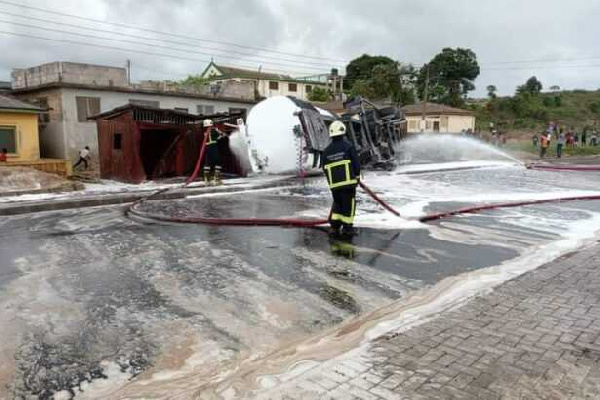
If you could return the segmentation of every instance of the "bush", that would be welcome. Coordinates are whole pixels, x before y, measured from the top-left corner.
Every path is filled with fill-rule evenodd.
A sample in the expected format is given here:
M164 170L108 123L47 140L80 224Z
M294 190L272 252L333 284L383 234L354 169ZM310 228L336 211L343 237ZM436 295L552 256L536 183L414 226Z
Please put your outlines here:
M562 106L562 98L560 96L556 96L554 99L555 107L557 107L557 108Z
M545 97L543 100L543 105L546 107L550 107L554 106L554 102L552 98L550 97Z
M594 102L589 105L589 109L594 113L596 114L600 114L600 102Z

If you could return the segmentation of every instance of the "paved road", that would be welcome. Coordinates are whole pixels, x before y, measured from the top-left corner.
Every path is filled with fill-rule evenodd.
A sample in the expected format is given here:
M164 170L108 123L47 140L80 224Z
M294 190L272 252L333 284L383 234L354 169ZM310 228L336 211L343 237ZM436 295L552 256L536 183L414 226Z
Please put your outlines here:
M455 311L449 312L432 321L404 332L385 336L375 341L370 348L371 360L342 358L299 377L273 392L261 393L259 398L303 399L479 399L600 399L600 254L600 244L586 250L569 255L502 285L490 294L475 299Z

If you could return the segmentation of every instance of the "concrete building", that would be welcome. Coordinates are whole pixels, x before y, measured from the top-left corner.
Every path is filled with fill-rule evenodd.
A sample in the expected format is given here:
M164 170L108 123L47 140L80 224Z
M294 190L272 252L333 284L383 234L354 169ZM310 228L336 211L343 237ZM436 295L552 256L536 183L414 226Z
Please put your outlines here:
M475 114L471 111L433 103L426 103L425 108L421 102L416 104L409 105L402 108L405 114L408 124L408 133L430 132L451 133L459 133L468 129L475 130ZM426 115L425 124L423 124L423 114L424 110Z
M41 159L40 154L39 125L38 125L39 115L43 115L45 110L27 103L18 100L8 96L0 95L0 149L6 148L8 152L8 160L7 165L14 166L23 166L32 167L43 171L55 173L65 176L70 174L70 163L63 160Z
M256 91L257 96L263 98L267 98L275 96L292 96L305 101L309 100L309 95L314 88L318 87L326 90L332 94L336 91L332 89L337 87L339 92L343 92L343 78L340 76L333 87L333 78L329 75L318 75L311 77L296 78L286 75L229 67L216 64L212 61L201 75L202 78L209 80L214 83L237 82L248 82L252 84Z
M96 122L87 118L127 104L135 104L158 108L171 109L196 114L210 114L233 111L247 113L256 102L253 84L238 82L230 82L210 87L183 87L173 82L146 81L131 85L127 81L127 70L122 68L63 62L55 62L27 69L14 70L12 74L12 94L22 100L27 101L49 111L40 117L40 149L42 157L77 160L79 149L85 146L91 147L92 166L97 168L98 150Z

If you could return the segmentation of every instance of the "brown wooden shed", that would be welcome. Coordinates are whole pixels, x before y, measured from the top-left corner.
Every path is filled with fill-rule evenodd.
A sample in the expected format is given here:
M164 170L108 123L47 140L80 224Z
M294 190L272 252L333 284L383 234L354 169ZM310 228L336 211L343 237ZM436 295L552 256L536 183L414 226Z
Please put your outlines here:
M175 110L129 104L95 116L90 118L97 120L100 170L101 178L133 183L139 183L145 180L189 175L196 164L203 139L202 121L208 118L218 121L217 125L226 123L234 123L239 115L219 114L207 116L195 115ZM229 149L228 143L223 143L220 149L223 160L224 173L240 174L239 164ZM226 125L221 125L223 130L227 130Z

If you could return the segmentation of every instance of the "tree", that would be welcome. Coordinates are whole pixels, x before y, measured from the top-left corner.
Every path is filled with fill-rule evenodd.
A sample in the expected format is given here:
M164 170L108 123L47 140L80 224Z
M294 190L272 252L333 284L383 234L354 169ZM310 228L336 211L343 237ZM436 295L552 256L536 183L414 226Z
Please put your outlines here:
M367 80L371 78L374 68L379 65L392 65L396 63L394 60L386 56L373 56L365 54L353 60L346 66L346 75L345 80L348 82L350 90L358 80Z
M549 88L552 92L557 92L561 90L560 86L556 85L554 85Z
M488 97L491 99L495 99L497 97L496 93L497 91L497 87L493 85L488 85L490 86L487 86Z
M309 93L308 98L310 101L323 102L327 102L329 99L329 93L327 89L320 87L313 87L312 91Z
M475 90L475 86L473 82L480 74L480 68L478 64L476 55L472 50L459 48L455 49L449 48L445 48L428 63L421 68L417 82L419 95L422 101L425 96L425 87L428 86L428 100L457 107L463 106L465 102L465 98L469 91Z
M188 77L184 79L177 82L179 85L186 86L191 86L200 87L205 85L208 84L209 80L201 77L200 75L189 75Z
M527 80L525 84L517 87L516 94L521 95L527 94L535 96L539 94L542 91L543 87L542 83L534 76L533 76Z
M408 65L397 62L393 62L393 64L385 63L377 65L373 68L369 76L354 82L349 93L354 96L359 95L374 100L387 100L399 105L409 104L414 102L414 84L416 76L416 70L412 65Z

